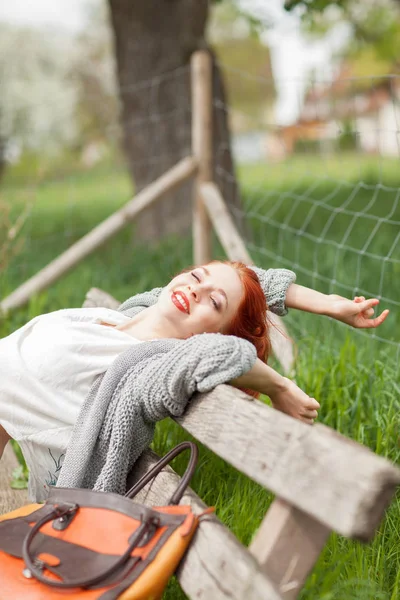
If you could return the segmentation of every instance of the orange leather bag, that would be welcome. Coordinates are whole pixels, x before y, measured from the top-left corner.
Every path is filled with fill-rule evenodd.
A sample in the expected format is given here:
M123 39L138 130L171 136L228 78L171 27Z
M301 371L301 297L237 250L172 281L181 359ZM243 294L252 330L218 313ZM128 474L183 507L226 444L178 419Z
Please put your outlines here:
M85 600L99 599L104 600L157 600L161 597L168 580L175 570L198 525L198 519L189 506L178 505L195 469L198 453L197 446L191 442L183 442L165 456L123 496L82 489L53 488L46 503L29 505L0 517L0 600L57 600L68 597ZM190 460L185 474L167 506L151 508L132 502L132 498L176 456L185 449L191 450Z

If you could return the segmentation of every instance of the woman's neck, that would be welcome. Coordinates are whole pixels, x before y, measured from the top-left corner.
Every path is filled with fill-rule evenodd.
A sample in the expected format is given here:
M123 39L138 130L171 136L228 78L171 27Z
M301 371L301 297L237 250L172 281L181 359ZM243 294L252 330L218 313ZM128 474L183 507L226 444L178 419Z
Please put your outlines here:
M164 319L161 319L156 305L153 305L143 310L132 318L129 322L118 326L115 328L125 332L137 339L144 341L163 338L172 338L177 337L176 334Z

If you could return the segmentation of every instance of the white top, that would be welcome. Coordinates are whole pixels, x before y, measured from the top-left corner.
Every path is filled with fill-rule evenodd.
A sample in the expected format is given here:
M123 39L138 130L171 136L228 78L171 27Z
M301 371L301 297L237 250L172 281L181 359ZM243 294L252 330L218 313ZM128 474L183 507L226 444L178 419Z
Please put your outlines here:
M58 311L36 317L12 334L0 340L0 423L11 437L18 441L30 472L29 485L29 495L39 501L47 499L49 486L56 484L70 436L82 404L96 376L106 371L118 355L134 344L140 342L125 332L103 324L119 325L128 322L129 318L114 310L103 308L78 308Z

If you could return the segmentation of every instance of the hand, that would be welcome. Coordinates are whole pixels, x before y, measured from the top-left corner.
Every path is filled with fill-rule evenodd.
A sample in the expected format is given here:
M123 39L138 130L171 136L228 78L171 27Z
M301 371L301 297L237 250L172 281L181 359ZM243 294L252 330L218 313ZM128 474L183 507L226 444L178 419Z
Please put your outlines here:
M315 399L310 397L304 392L292 381L284 377L285 386L283 386L272 395L270 394L271 401L274 408L311 425L318 416L317 408L318 410L321 406Z
M385 310L378 316L374 318L374 308L379 304L379 300L375 298L366 300L363 296L360 297L356 296L353 301L337 295L329 295L330 303L329 316L356 328L376 328L384 322L389 313L389 310Z

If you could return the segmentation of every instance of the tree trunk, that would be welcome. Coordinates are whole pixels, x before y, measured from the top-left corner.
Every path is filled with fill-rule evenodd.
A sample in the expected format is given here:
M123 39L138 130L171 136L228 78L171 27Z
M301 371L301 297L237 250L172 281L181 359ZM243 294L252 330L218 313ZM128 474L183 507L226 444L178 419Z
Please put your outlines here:
M184 157L191 154L190 56L195 50L207 47L204 38L209 6L209 0L109 0L114 35L125 147L130 171L137 192L144 187ZM137 221L137 233L142 239L155 240L172 233L185 233L190 230L192 209L192 182L188 182L163 200L160 204L144 213ZM240 200L231 153L223 84L221 74L214 61L214 156L215 178L230 206L240 208Z

